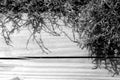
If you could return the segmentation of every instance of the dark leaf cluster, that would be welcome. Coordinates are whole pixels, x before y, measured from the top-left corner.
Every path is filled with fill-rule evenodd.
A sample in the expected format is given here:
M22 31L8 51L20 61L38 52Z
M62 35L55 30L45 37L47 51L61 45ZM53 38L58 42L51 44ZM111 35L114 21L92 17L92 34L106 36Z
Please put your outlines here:
M105 1L100 0L103 1L98 5L95 4L95 3L92 4L97 5L93 7L93 10L90 11L90 17L89 15L90 19L92 16L92 22L88 29L89 30L88 39L87 37L85 45L90 51L90 56L93 57L97 57L93 59L93 63L97 64L96 68L101 67L103 63L104 64L104 68L108 70L113 73L114 73L113 76L116 75L118 75L120 72L120 59L115 57L120 57L120 17L119 10L118 10L120 6L119 4L120 2L119 0L103 0Z

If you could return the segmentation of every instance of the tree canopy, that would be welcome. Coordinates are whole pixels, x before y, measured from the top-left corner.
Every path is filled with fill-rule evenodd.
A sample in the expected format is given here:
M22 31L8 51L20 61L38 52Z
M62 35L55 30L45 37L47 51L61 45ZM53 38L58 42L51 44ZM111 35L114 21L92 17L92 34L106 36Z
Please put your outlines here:
M103 67L109 71L113 73L113 75L119 74L120 70L120 62L119 58L114 58L115 57L120 57L120 11L119 13L120 5L120 0L0 0L0 25L1 33L7 45L11 45L11 40L10 36L16 31L21 31L22 28L28 28L28 29L31 33L27 43L28 44L30 39L33 38L40 47L43 52L45 52L49 50L45 47L41 37L39 39L35 36L41 34L41 31L43 31L56 36L60 36L61 34L56 30L58 30L65 34L72 42L76 43L82 48L87 48L89 51L91 57L95 57L97 58L93 58L93 63L97 64L96 65L96 68ZM72 29L73 39L70 38L63 29L62 29L60 24L58 24L58 20L64 21L63 22L65 27ZM11 22L13 26L9 29L6 25L6 24ZM23 15L26 15L26 18L23 18ZM80 37L76 37L76 35L78 36ZM50 24L51 26L47 25ZM113 57L112 58L108 58L111 57Z

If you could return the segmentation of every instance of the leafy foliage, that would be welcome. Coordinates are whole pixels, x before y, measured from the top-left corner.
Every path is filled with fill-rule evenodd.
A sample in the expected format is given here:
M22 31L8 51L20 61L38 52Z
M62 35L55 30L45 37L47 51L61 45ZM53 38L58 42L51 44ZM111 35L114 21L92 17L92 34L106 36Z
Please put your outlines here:
M93 63L97 64L96 68L100 67L103 63L104 64L104 68L108 70L113 73L114 73L113 76L116 75L118 75L120 71L120 62L119 58L113 58L116 57L120 57L120 33L119 31L120 27L120 23L119 18L120 20L120 15L118 10L119 6L118 6L120 2L116 0L106 0L102 1L102 0L101 1L99 5L95 3L92 4L94 4L93 9L89 12L90 14L89 19L92 20L90 23L88 22L85 23L87 24L89 23L90 25L88 29L87 28L88 32L85 34L89 36L87 37L85 45L89 50L90 52L90 56L93 57L98 57L93 59Z
M63 30L60 26L62 25L58 24L58 20L62 20L66 27L68 24L72 24L70 25L69 26L70 29L71 27L71 26L75 26L78 22L78 18L80 11L80 6L81 6L88 3L89 0L81 1L83 0L73 0L75 1L69 0L1 0L0 3L0 12L1 16L0 21L2 34L4 38L6 43L9 45L11 45L11 41L12 43L10 36L16 31L21 31L21 27L22 28L25 26L31 32L31 36L29 38L27 42L27 46L28 44L30 39L33 37L33 38L42 50L43 52L48 53L49 50L44 46L41 36L39 39L36 36L41 34L41 31L43 31L51 34L56 36L60 36L60 33L59 33L55 30L58 29L68 37L71 41L75 42L77 41L72 40ZM10 30L6 25L8 23L12 23L13 25ZM25 19L24 20L23 15L26 15L27 19ZM50 24L51 26L47 25ZM74 27L72 27L72 28L76 28ZM77 11L76 8L76 7L77 7ZM74 6L76 5L78 6Z
M93 63L97 64L96 65L96 68L100 67L103 65L105 66L103 67L113 73L113 75L119 74L120 70L120 62L119 58L108 58L111 57L120 57L120 11L119 13L120 7L120 0L0 0L0 25L1 33L3 37L8 45L11 45L11 35L16 31L21 31L22 28L28 28L28 29L31 33L31 34L27 42L27 46L30 40L32 37L39 46L43 52L47 53L50 51L45 46L42 40L41 33L42 31L46 32L55 36L60 36L62 32L63 33L73 42L77 43L81 48L87 48L90 52L90 56L92 57L96 57L98 58L93 58ZM73 38L70 38L61 26L63 26L58 23L58 20L61 20L64 24L65 27L72 29ZM6 25L6 24L11 22L13 24L11 28L10 30ZM23 18L24 15L26 15L26 19ZM38 38L37 34L41 37Z

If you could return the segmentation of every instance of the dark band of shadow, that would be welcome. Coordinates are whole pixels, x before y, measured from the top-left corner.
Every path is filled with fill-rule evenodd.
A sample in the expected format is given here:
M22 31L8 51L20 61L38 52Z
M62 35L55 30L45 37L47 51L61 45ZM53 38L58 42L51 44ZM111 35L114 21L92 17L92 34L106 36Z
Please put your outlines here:
M23 60L36 59L75 59L88 58L92 58L90 59L95 58L101 58L105 59L110 58L120 58L120 57L97 57L83 56L47 56L46 58L46 56L32 57L27 56L25 57L0 57L0 60Z

